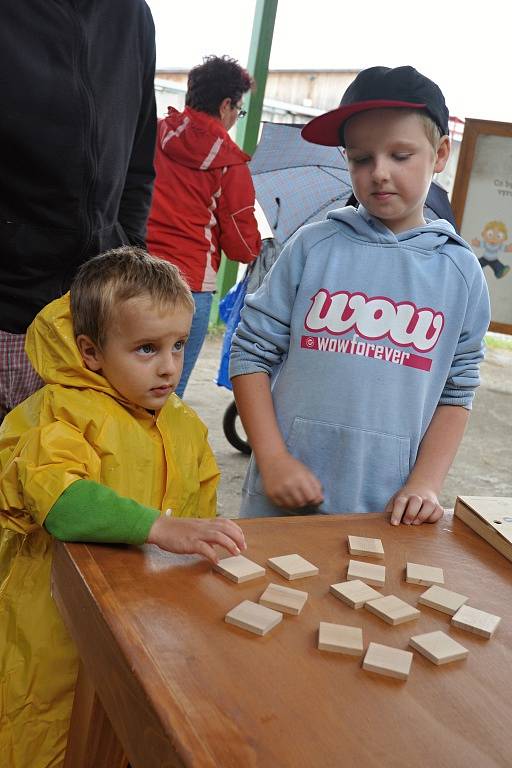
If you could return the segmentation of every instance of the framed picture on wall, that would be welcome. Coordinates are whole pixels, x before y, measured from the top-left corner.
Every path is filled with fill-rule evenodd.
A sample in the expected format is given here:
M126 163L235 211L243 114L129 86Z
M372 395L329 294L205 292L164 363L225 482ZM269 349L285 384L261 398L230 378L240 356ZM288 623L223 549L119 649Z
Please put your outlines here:
M451 202L457 225L461 235L471 245L479 260L487 280L491 299L491 330L504 333L512 334L512 123L467 119L465 125Z

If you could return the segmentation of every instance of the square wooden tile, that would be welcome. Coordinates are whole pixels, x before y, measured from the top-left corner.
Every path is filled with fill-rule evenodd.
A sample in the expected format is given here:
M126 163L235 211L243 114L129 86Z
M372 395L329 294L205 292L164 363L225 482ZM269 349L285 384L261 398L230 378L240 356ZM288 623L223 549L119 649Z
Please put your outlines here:
M409 645L420 653L436 665L441 665L466 658L470 652L466 648L442 631L433 631L433 632L417 635L410 638Z
M245 600L238 605L226 614L225 621L240 628L262 636L266 634L279 623L282 622L283 614L259 604L248 600Z
M381 559L384 558L384 550L381 539L348 535L348 541L349 551L352 555L372 557Z
M269 558L266 564L288 580L292 580L317 575L320 569L298 554L293 554Z
M214 570L220 573L229 579L237 583L240 583L259 578L265 575L266 569L241 555L221 559L217 564L213 566Z
M385 566L352 560L350 560L347 572L347 580L360 580L368 584L375 586L383 586L385 582L385 574L386 570Z
M387 676L404 680L408 678L413 657L411 652L371 642L368 647L363 663L363 669Z
M271 583L267 587L259 599L259 603L266 606L285 613L299 615L308 597L308 593L306 592Z
M360 656L363 651L363 638L362 629L357 627L335 624L327 622L320 622L319 628L318 647L320 650L329 651L351 655Z
M490 613L464 605L453 615L451 622L453 626L463 629L488 639L492 637L498 626L502 618Z
M381 594L364 582L360 580L353 580L344 582L337 583L330 586L330 593L344 602L354 609L360 609L369 600L373 600L381 597Z
M421 595L418 598L418 602L440 611L449 615L455 614L460 607L468 601L468 597L436 585L433 585Z
M394 595L381 596L377 599L366 602L365 607L368 611L375 614L389 624L394 625L398 625L416 619L421 615L420 611Z
M444 584L444 573L442 568L407 562L406 569L406 582L409 583L430 586L435 584L440 585Z

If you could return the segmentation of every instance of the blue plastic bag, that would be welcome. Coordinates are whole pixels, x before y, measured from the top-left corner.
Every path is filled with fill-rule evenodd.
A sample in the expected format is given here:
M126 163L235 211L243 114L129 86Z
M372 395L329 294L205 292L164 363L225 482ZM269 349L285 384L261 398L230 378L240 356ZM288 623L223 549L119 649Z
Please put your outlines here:
M232 337L238 325L247 290L248 276L247 272L243 279L230 289L219 303L219 313L220 317L226 324L219 368L216 382L218 386L222 386L232 391L232 387L229 376L229 366L230 350Z

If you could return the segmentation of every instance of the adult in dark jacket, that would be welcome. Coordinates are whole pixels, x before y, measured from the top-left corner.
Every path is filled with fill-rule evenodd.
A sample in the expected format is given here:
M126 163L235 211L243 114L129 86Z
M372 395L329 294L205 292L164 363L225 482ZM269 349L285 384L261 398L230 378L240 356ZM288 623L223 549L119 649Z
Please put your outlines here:
M153 161L156 121L154 94L155 47L154 26L149 8L143 0L0 0L0 102L2 115L0 135L0 417L40 385L24 354L24 333L40 308L67 290L79 264L105 250L125 244L144 245L154 175Z

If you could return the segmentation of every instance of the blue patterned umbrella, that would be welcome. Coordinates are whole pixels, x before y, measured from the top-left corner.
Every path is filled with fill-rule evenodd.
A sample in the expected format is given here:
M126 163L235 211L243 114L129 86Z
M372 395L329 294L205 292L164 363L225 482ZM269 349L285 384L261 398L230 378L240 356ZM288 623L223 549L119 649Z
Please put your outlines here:
M330 210L342 207L353 200L349 173L340 147L330 147L312 144L303 139L300 132L302 125L264 122L259 142L249 166L253 179L257 198L279 243L284 244L293 233L302 225L322 220ZM445 218L453 223L453 216L446 193L439 185L433 183L427 198L425 213L428 218Z
M264 122L260 140L249 166L253 179L257 198L279 243L283 243L303 224L323 220L329 210L344 206L352 191L348 170L340 148L315 145L305 141L300 134L301 125Z

